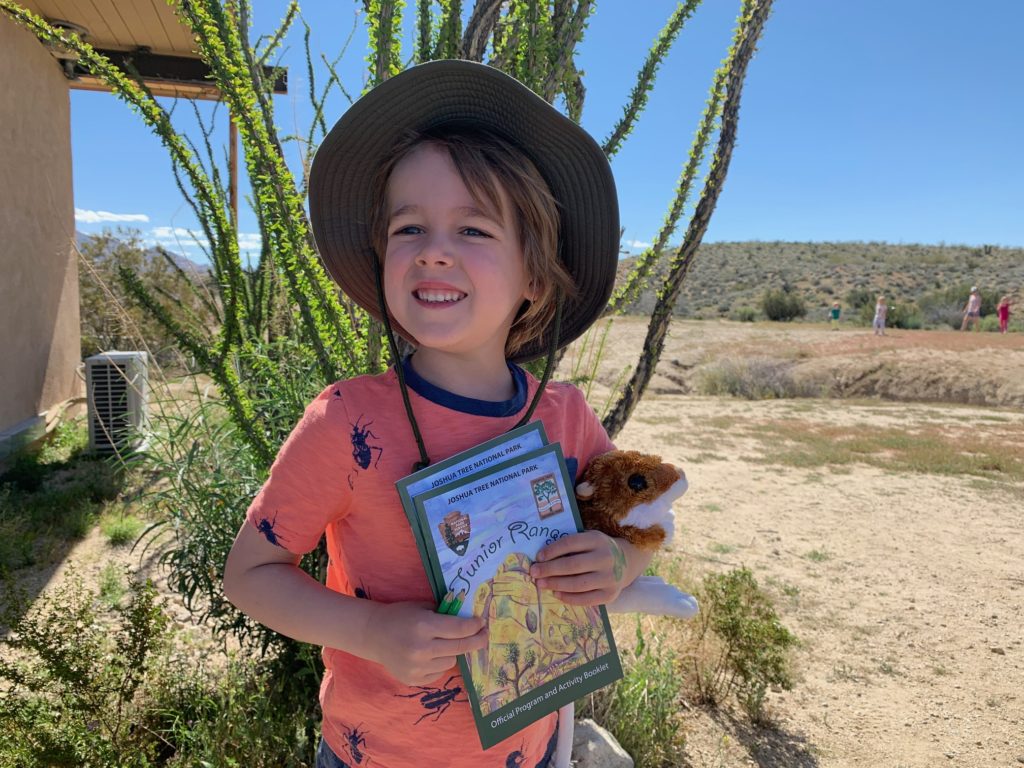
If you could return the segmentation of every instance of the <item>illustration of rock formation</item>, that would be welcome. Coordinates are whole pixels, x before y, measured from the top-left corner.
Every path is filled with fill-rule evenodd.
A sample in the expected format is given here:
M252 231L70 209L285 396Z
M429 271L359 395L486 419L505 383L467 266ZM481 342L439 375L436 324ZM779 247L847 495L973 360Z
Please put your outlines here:
M469 655L472 678L476 682L482 713L488 714L542 684L609 651L599 611L596 607L573 606L564 604L547 591L538 589L527 574L531 561L521 553L512 553L505 559L492 580L480 585L474 597L473 614L486 616L489 624L489 647Z

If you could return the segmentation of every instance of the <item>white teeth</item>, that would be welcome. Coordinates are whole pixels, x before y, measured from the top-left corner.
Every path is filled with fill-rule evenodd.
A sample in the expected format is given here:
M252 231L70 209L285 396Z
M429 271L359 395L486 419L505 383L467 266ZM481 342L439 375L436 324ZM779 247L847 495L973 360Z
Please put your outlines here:
M453 302L458 301L463 298L463 294L453 291L422 290L417 292L417 296L420 300L428 302Z

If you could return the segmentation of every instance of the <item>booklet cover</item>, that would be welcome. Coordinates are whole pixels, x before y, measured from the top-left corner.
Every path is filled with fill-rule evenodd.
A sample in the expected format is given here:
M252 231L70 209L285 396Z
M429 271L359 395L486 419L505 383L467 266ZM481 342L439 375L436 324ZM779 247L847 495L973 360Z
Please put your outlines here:
M444 461L429 466L398 481L396 485L403 509L412 528L420 554L432 584L436 583L436 574L431 573L431 563L426 551L424 537L420 535L414 498L419 495L475 473L487 467L508 459L520 453L547 445L547 439L541 421L535 421L505 433L453 456ZM440 600L442 595L435 595L435 599Z
M428 570L442 611L463 616L483 615L489 624L489 647L458 658L482 744L485 749L556 709L623 676L604 606L567 606L549 591L537 589L527 572L538 550L550 542L583 529L559 444L528 451L476 473L466 474L413 497L417 515L414 530L429 561Z

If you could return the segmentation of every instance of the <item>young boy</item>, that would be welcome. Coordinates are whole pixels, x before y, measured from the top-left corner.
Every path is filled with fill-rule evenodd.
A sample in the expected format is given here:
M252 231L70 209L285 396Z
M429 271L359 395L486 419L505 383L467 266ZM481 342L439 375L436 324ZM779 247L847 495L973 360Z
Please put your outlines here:
M310 176L310 217L324 264L346 293L370 314L391 323L416 349L387 373L334 383L313 402L282 448L236 539L225 568L224 592L242 611L285 635L324 646L323 724L318 766L463 766L550 765L556 742L556 715L541 719L485 752L480 749L456 657L487 645L483 620L437 614L422 563L393 484L421 464L436 462L505 432L525 419L542 419L549 440L561 442L572 472L614 446L580 392L568 384L541 384L517 365L576 339L602 311L612 288L618 251L617 203L610 169L600 148L586 133L521 84L492 68L468 62L440 61L413 67L378 86L349 109L317 150ZM597 531L561 538L539 552L530 577L569 604L592 605L611 601L645 569L651 556ZM326 587L309 578L296 564L326 534L330 559Z

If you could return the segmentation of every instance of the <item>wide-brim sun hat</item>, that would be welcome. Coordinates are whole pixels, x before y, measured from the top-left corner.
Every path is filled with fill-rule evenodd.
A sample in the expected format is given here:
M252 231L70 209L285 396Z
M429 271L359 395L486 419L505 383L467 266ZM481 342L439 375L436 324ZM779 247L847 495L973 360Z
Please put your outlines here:
M603 312L613 287L618 259L619 235L618 203L613 177L605 154L589 134L523 84L491 66L462 60L440 60L411 67L373 88L348 109L317 148L310 171L309 202L311 225L321 258L330 275L353 301L380 321L381 315L375 280L377 262L370 225L372 198L371 180L403 134L410 129L424 131L446 126L473 126L493 132L517 146L534 163L560 206L560 258L575 282L577 296L565 299L558 341L559 348L579 337ZM547 353L546 339L534 339L515 354L514 360L521 363ZM396 324L394 328L407 338L411 336Z

